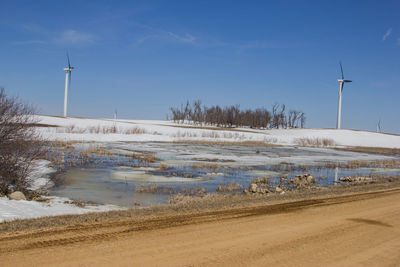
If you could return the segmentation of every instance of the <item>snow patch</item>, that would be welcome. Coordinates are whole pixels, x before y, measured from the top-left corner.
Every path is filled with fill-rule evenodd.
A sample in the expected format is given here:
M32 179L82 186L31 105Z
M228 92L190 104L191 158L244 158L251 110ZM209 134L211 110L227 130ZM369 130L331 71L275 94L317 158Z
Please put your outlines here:
M81 214L93 212L99 212L122 209L122 208L117 206L111 205L101 205L97 206L93 205L87 205L84 207L79 207L73 204L69 204L70 202L69 198L53 197L49 197L50 200L47 202L42 202L22 200L10 200L6 197L0 197L0 222L9 221L17 219L23 219L36 218L48 216L52 216L74 214Z

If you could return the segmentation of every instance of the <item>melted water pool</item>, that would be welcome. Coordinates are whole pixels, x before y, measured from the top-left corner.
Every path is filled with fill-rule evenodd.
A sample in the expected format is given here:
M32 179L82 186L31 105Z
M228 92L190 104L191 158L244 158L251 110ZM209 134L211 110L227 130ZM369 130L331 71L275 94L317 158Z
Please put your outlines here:
M386 159L393 159L393 157L328 149L283 147L256 147L204 145L157 143L120 143L116 144L98 144L103 148L115 154L122 155L132 153L151 153L160 159L145 166L132 165L122 157L117 166L104 157L85 168L79 167L72 167L57 175L57 179L64 181L52 189L52 194L77 200L128 206L139 205L143 206L167 203L171 195L182 192L195 195L196 189L203 189L208 192L214 193L219 185L228 183L235 184L239 192L248 187L250 180L259 177L268 177L271 185L278 186L280 177L291 178L298 174L311 173L316 179L319 185L333 185L341 176L369 176L373 174L383 174L400 175L400 169L359 168L355 169L325 168L326 163L345 163L351 160L358 160L367 161Z

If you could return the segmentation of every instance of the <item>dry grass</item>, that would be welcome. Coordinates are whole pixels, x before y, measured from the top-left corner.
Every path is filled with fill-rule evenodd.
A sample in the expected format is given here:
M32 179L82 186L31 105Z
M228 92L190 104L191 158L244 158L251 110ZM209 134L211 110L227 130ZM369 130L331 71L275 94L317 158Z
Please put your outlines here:
M333 139L323 138L299 138L295 139L295 144L299 146L306 147L332 147L336 145L336 144Z
M169 166L166 164L161 163L159 166L159 169L162 170L168 170Z
M125 134L129 135L134 134L144 134L148 133L145 129L138 127L132 127L127 129L123 128L119 128L115 126L94 126L83 128L76 127L75 125L68 125L70 126L62 127L58 127L56 130L57 133L67 133L82 134L86 133L95 134ZM159 133L155 133L153 134L157 134Z
M153 183L152 184L138 185L135 188L136 193L159 193L161 189L157 184Z
M400 149L398 148L393 148L375 147L347 147L343 148L336 148L342 150L358 152L373 153L377 154L394 155L400 155Z
M400 168L400 160L380 160L366 161L352 160L354 161L349 161L346 163L327 163L324 168L336 168L336 167L344 169L348 169L367 168L380 168L395 169Z
M203 132L201 136L201 137L206 138L213 138L218 139L216 138L221 138L221 135L218 133L214 131L209 131L211 132Z
M221 183L217 188L216 191L219 193L232 193L241 191L243 188L244 187L240 184L236 182L230 183L232 182L229 182L225 184Z
M135 127L125 130L125 132L123 133L128 134L146 134L147 132L146 130L138 127Z
M178 132L172 135L172 137L177 138L195 138L197 137L197 133L191 132L182 132L178 131Z
M210 169L216 171L217 171L221 168L223 167L218 164L204 163L196 163L191 166L191 168L196 169Z

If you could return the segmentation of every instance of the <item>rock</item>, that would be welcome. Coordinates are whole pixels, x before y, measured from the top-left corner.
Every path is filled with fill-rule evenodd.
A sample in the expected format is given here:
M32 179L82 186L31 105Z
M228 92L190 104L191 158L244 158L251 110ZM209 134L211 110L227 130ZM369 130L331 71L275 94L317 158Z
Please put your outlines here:
M315 184L316 182L315 178L310 174L308 176L307 174L306 180L308 184Z
M275 190L275 192L280 193L284 191L280 188L280 187L276 187Z
M253 193L256 193L257 191L257 184L253 183L251 185L250 183L249 191Z
M316 182L315 178L310 174L304 174L302 175L296 175L291 181L291 183L293 183L294 188L299 189L303 188L308 187L315 184Z
M20 191L16 191L8 195L8 198L11 200L26 200L26 199L25 195L21 192Z

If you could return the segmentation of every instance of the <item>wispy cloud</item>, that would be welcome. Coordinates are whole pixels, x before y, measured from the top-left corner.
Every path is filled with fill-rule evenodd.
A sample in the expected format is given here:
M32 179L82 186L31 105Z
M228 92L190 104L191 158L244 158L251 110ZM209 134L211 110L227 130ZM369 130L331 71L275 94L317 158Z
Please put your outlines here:
M389 28L383 36L382 39L382 41L384 41L390 36L392 32L392 28Z
M74 30L65 30L56 38L54 40L56 43L68 45L86 44L90 44L95 42L96 38L93 34L82 32L81 32Z
M158 30L156 30L156 32L149 34L146 35L141 37L136 40L136 45L139 45L144 43L147 41L154 39L163 40L171 42L174 42L186 44L195 44L197 40L197 38L192 35L187 33L182 35L177 34L170 31Z
M14 41L10 43L13 45L33 45L37 44L40 45L44 45L48 43L49 42L47 42L43 40L26 40L22 41Z
M303 41L290 41L270 40L266 40L262 41L253 41L237 44L230 45L237 49L238 52L243 52L247 50L260 49L278 49L291 48L306 47L312 45L311 43Z
M46 35L50 33L50 32L45 29L39 25L30 23L31 24L24 24L20 25L21 29L25 32L29 33L34 34Z
M170 37L178 41L178 42L187 43L194 43L196 39L197 38L191 35L186 33L186 34L181 36L171 32L167 32Z
M51 31L40 26L35 24L24 24L20 25L20 29L24 32L24 37L28 38L25 40L13 41L9 44L16 45L84 45L91 44L98 40L96 36L90 33L80 31L73 29L69 29L61 31Z

